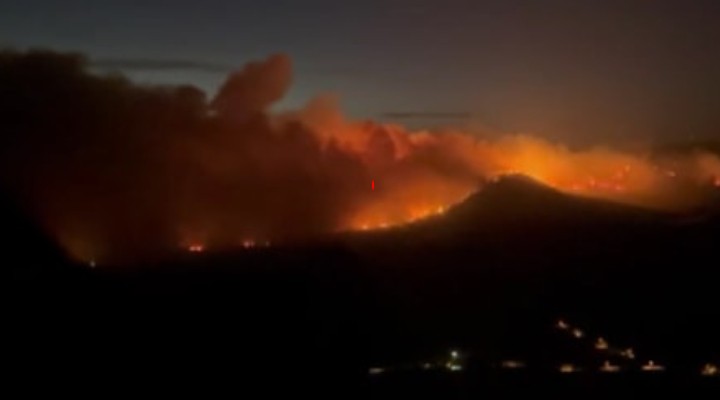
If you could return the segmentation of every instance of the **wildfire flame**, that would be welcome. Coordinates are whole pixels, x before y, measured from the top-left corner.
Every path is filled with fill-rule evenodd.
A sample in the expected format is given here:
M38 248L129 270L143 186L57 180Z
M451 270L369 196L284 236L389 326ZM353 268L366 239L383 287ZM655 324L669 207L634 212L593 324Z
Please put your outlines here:
M570 194L601 198L652 208L669 210L686 208L701 200L711 186L720 187L720 164L717 157L703 152L672 159L620 152L604 148L596 148L583 151L571 151L562 146L538 138L525 135L510 135L494 141L474 138L471 133L446 133L406 132L401 137L399 127L394 127L396 141L406 146L397 162L401 164L404 158L425 151L424 147L430 145L453 149L450 154L459 158L472 176L494 181L506 175L522 174L533 178L551 187ZM432 177L424 177L391 186L386 185L376 196L367 198L361 208L350 216L344 227L361 230L380 229L409 223L435 215L440 215L478 189L477 180L448 179L435 181ZM372 150L360 147L354 139L355 151L362 155ZM342 142L342 135L334 139Z
M71 254L82 260L140 256L181 243L190 252L203 252L207 246L254 248L268 239L292 238L335 231L385 229L445 213L488 182L508 174L524 174L565 192L656 208L675 209L697 205L720 186L720 157L701 151L670 156L651 152L628 152L599 147L576 150L529 135L517 134L498 135L474 130L414 131L398 125L346 119L332 97L318 97L296 111L270 112L272 104L281 99L292 82L291 60L285 55L276 55L231 74L211 102L197 89L186 87L153 88L90 73L81 58L50 53L32 54L8 52L0 54L0 75L16 87L0 92L0 102L24 111L2 133L9 138L0 155L0 182L8 192L28 201L28 208ZM37 93L44 93L43 102L34 102Z

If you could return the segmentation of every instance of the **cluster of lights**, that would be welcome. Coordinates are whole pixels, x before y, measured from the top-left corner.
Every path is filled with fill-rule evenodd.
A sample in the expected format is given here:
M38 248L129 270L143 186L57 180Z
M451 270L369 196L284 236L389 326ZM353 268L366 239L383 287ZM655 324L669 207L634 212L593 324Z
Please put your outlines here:
M635 350L631 347L624 349L612 348L604 337L597 337L592 346L598 351L607 354L616 355L628 360L636 360ZM582 339L585 333L579 328L572 326L564 320L558 320L555 325L557 329L568 332L577 339ZM661 372L665 370L665 366L655 363L652 359L639 368L645 372ZM609 361L605 361L600 368L600 372L611 373L618 372L622 368L618 365L613 364Z
M593 344L593 346L596 350L617 355L629 360L633 360L636 358L635 353L633 348L619 349L611 347L607 341L607 340L602 337L597 337ZM570 335L577 339L582 339L585 337L585 333L581 328L572 326L567 322L561 319L556 322L555 326L558 330L569 332Z
M633 348L627 348L629 349L622 350L620 353L621 356L628 359L632 360L635 359L635 354Z
M569 332L571 335L577 339L581 339L585 336L585 332L581 329L577 327L572 326L563 320L561 319L556 322L556 328L560 330Z
M458 350L450 350L448 358L443 362L438 363L428 362L424 362L409 368L419 368L423 370L433 370L437 368L441 368L451 372L458 372L464 369L462 361L464 358ZM514 359L501 360L497 367L507 370L517 370L526 368L527 364L523 361ZM610 374L620 373L623 369L622 365L614 364L609 359L602 363L598 369L599 373ZM557 372L561 374L574 374L583 372L584 369L572 363L562 363L557 368ZM667 367L650 360L639 368L642 372L656 373L665 371ZM700 373L703 376L713 377L720 376L720 371L715 364L707 363L701 368ZM368 370L369 375L378 375L397 369L392 367L373 367ZM573 330L569 325L558 323L557 328L564 330ZM626 352L633 353L632 349L627 349ZM626 358L634 358L634 353L632 356Z
M460 354L457 350L452 350L450 353L450 358L445 365L448 370L454 372L461 371L463 368L461 363L461 359Z
M452 372L463 371L463 357L457 349L449 350L449 357L443 362L438 363L424 362L414 367L424 370L430 370L438 368L443 368ZM629 360L634 360L636 356L633 348L628 348L621 350L613 349L603 337L598 337L594 342L594 348L604 353L614 354ZM565 332L578 339L584 338L585 334L582 330L561 319L556 322L555 327L560 330ZM507 370L518 370L528 367L524 361L512 359L501 360L497 367ZM605 360L598 369L600 373L611 374L620 373L624 369L621 365L613 363L609 360ZM657 373L666 371L666 366L651 360L640 366L641 371L649 373ZM701 376L714 377L720 376L720 371L716 364L706 363L700 370ZM556 369L561 374L573 374L581 372L585 369L570 363L562 363ZM391 368L383 367L373 367L368 370L370 375L377 375L386 372Z

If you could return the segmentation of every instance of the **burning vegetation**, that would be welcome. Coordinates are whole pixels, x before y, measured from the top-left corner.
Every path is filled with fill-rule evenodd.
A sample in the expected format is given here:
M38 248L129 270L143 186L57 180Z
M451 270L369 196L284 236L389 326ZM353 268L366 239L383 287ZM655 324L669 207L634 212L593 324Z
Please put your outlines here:
M271 113L268 109L285 94L292 82L291 60L285 55L274 55L231 74L212 100L192 86L155 87L135 85L121 76L91 74L83 56L40 52L0 52L0 113L4 144L0 151L0 180L5 191L20 199L71 254L79 258L104 260L143 257L180 246L192 252L203 252L207 246L252 248L276 239L290 239L334 231L382 229L441 214L490 181L507 174L525 174L565 192L664 209L680 209L700 204L720 187L720 158L703 151L670 156L623 152L601 147L577 151L526 134L487 139L481 132L437 131L410 131L398 125L346 120L331 97L317 97L300 110Z

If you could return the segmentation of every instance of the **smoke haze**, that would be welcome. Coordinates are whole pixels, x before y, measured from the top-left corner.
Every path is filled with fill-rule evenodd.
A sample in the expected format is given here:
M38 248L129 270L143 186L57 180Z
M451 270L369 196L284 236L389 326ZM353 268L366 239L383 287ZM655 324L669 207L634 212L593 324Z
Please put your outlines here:
M658 208L681 209L701 205L720 183L720 159L712 153L699 150L671 155L617 151L602 147L575 151L533 136L514 134L486 140L480 132L440 131L409 131L401 126L346 119L332 96L318 96L298 111L270 112L270 107L282 98L292 84L292 61L282 53L250 64L230 75L212 100L193 86L139 86L118 75L89 74L89 61L81 55L34 51L28 52L0 51L0 178L4 191L19 199L69 253L80 259L120 260L144 257L197 243L223 247L281 239L290 239L340 230L383 228L439 213L463 199L486 182L506 173L524 173L564 191Z

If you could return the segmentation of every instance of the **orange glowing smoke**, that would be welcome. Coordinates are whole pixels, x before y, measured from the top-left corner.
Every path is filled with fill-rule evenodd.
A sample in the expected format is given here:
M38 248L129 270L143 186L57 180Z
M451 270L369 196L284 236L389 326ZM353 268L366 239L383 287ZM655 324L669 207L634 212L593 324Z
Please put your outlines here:
M0 154L0 183L3 189L27 202L28 208L72 255L82 260L97 259L140 258L179 247L195 252L224 247L247 248L267 247L263 243L351 229L384 229L444 213L487 183L505 174L524 174L565 192L657 208L676 209L698 205L720 186L720 159L714 154L700 152L669 155L624 152L603 147L576 150L529 135L513 134L488 139L484 132L451 130L437 131L412 131L400 125L347 120L332 97L317 97L299 110L273 113L270 106L284 96L292 80L291 59L278 54L232 73L210 101L197 89L185 86L156 88L136 85L123 79L89 74L84 59L69 55L0 52L0 78L15 86L0 92L0 101L24 112L10 115L12 123L0 128L8 139ZM42 102L33 101L43 92Z
M564 146L531 135L513 134L491 140L483 138L480 132L448 130L444 131L410 131L399 125L347 121L331 98L317 98L300 111L288 114L308 125L322 143L335 145L363 160L371 174L383 181L382 188L374 189L372 196L363 196L363 202L340 223L341 228L364 230L391 227L442 213L478 189L482 181L493 180L505 174L523 174L567 193L601 198L658 209L679 209L693 206L704 200L709 185L720 185L720 159L716 155L701 151L674 157L645 153L624 152L600 146L581 150L571 150Z
M720 164L716 155L700 152L673 158L623 152L602 147L573 151L561 145L528 135L508 135L495 140L485 140L470 132L410 132L399 126L344 122L338 115L330 127L315 124L314 129L323 139L339 144L365 161L369 170L375 175L382 177L383 187L372 195L363 197L363 202L341 224L342 228L363 230L382 229L441 214L480 188L482 181L491 181L508 174L523 174L569 194L601 198L658 209L680 209L698 204L703 200L709 186L720 184ZM383 146L378 149L377 142L384 142Z

